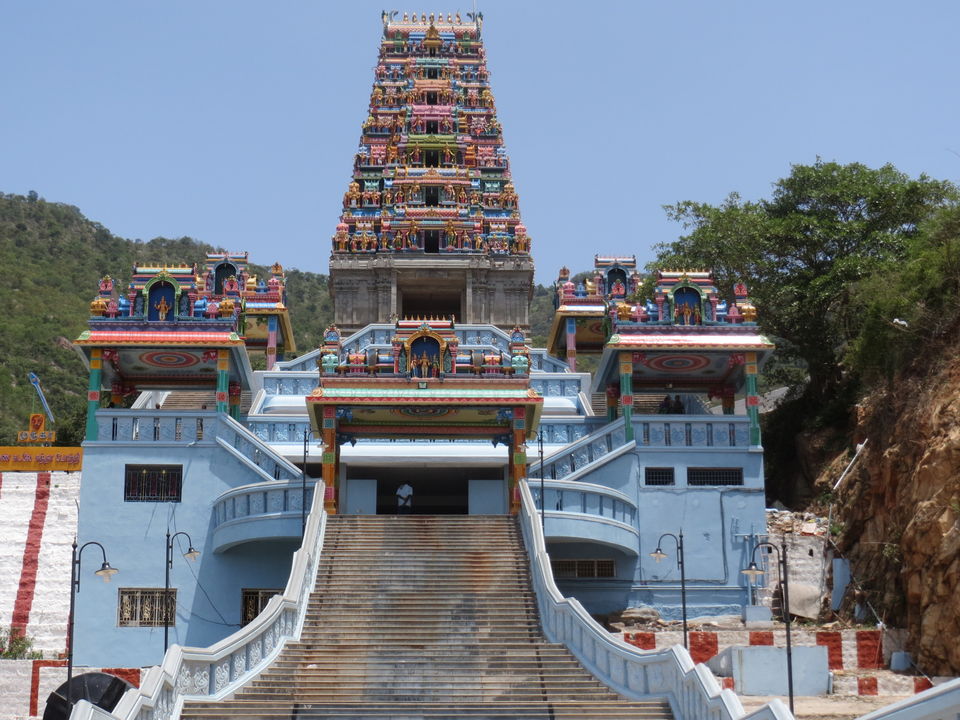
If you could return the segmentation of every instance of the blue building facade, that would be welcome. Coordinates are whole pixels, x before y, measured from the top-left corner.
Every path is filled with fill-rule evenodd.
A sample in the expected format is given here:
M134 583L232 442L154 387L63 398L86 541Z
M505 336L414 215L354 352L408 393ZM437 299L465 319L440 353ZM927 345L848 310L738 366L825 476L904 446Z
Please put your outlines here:
M165 641L202 647L217 642L251 619L271 595L284 587L314 492L323 492L328 513L396 513L398 486L413 486L413 513L516 513L520 483L528 483L539 509L557 583L597 615L644 605L679 618L681 597L675 547L664 538L665 563L650 558L665 533L684 536L689 615L739 612L750 596L741 571L765 528L763 458L756 408L756 376L772 345L759 334L745 287L725 298L707 273L661 272L652 298L639 299L635 259L597 256L594 275L578 286L562 273L557 283L556 317L546 348L529 347L527 338L533 267L487 78L479 23L416 17L411 21L386 18L370 111L332 247L331 278L337 323L315 351L274 361L294 348L279 265L268 283L249 276L242 256L212 256L205 269L171 266L141 267L123 293L106 277L91 307L90 329L78 339L91 368L78 542L100 541L117 573L108 586L92 576L93 560L85 556L76 608L75 660L83 666L145 666L161 661ZM577 357L598 356L595 373L577 371ZM252 370L250 355L266 353L266 370ZM735 398L745 399L746 414L734 414ZM191 547L201 552L195 562L183 556ZM168 533L174 561L166 567Z

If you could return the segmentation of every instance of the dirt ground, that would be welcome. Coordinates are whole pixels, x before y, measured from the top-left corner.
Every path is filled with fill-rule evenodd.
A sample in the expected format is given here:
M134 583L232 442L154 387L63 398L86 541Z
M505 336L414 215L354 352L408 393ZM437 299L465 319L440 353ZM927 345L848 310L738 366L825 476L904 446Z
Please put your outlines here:
M795 697L795 717L799 720L852 720L875 710L903 699L898 696L868 696L829 695L825 696L813 696ZM738 695L739 699L747 712L758 708L773 698L770 697ZM780 698L787 706L787 697Z

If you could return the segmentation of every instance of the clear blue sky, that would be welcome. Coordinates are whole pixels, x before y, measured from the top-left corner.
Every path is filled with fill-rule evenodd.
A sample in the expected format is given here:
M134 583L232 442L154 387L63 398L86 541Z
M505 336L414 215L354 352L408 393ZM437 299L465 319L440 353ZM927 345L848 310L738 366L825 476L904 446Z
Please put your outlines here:
M660 206L686 199L719 203L731 190L758 199L794 164L823 159L879 166L889 161L908 174L960 179L958 92L960 2L674 0L554 3L480 1L491 78L525 222L531 235L539 282L550 283L563 263L577 271L592 267L593 253L635 254L646 263L655 243L674 239L682 229L667 220ZM0 191L23 194L34 189L48 200L72 204L117 234L131 238L188 236L235 251L248 250L254 262L326 272L330 246L367 105L381 30L380 9L469 12L473 5L405 7L368 2L177 0L158 2L52 0L43 2L5 1L0 26Z

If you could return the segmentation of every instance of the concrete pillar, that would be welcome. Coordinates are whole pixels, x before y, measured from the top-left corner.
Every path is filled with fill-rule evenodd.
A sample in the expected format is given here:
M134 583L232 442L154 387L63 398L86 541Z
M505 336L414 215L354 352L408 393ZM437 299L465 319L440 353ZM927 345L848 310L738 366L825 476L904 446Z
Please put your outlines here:
M759 420L759 398L757 392L757 376L758 372L757 355L753 352L747 352L745 356L746 388L746 394L745 403L748 416L750 420L750 444L758 447L761 443Z
M633 369L632 356L632 352L620 352L618 358L619 362L620 382L620 407L625 423L625 440L628 442L634 439L634 434L632 422L633 397L632 388L632 373Z
M88 387L86 430L85 439L89 441L96 440L98 435L96 412L99 408L102 372L102 348L91 348L90 371Z
M273 315L268 317L268 330L266 354L266 370L272 370L276 361L277 347L277 342L278 320L277 316Z
M218 349L217 371L216 408L218 413L229 413L229 400L228 396L229 382L229 350L225 348Z
M515 515L519 513L520 505L520 482L526 478L527 466L525 438L526 434L526 407L514 407L511 434L511 464L509 495L510 500L509 507L510 514Z
M571 317L566 319L566 346L567 364L571 371L576 372L576 319Z
M329 514L336 514L337 510L336 501L336 486L338 451L336 440L336 406L323 406L322 411L321 438L323 443L322 462L322 474L325 510Z

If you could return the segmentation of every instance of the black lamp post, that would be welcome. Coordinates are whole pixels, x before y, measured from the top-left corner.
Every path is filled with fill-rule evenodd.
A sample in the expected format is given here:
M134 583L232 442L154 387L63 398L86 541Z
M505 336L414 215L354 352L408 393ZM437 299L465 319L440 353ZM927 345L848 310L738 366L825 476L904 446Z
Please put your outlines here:
M540 463L539 467L540 481L540 508L542 533L544 537L544 543L546 542L545 535L545 518L544 514L545 510L544 470L543 461L544 463L543 433L542 428L538 433L539 459Z
M789 707L792 714L794 710L791 634L791 623L789 605L787 543L783 540L779 549L776 545L765 541L759 543L753 548L750 565L740 572L754 579L765 573L758 566L756 562L756 553L759 548L764 547L770 548L777 552L778 560L778 572L783 590L783 603L782 612L786 630L787 675L788 685Z
M678 554L677 561L681 576L681 598L683 629L684 647L688 649L688 634L687 611L685 587L685 565L683 539L682 529L677 537L671 533L664 533L658 540L656 550L649 554L658 562L668 557L661 549L662 540L667 537L673 538L677 545Z
M76 537L72 544L71 585L70 606L68 622L67 675L67 699L68 706L72 707L72 698L71 685L73 665L75 597L80 590L80 576L81 558L83 550L90 545L97 545L102 551L103 561L100 569L96 570L94 574L102 577L105 582L109 582L112 575L116 574L118 570L110 566L106 559L105 550L99 542L89 541L78 549Z
M180 531L171 536L168 529L166 536L165 577L165 590L163 598L164 642L164 653L166 653L168 646L168 634L170 622L170 604L169 599L170 577L170 571L173 566L173 540L182 535L186 537L188 541L188 550L184 553L184 557L191 561L195 561L199 557L201 553L192 546L192 540L187 532Z

